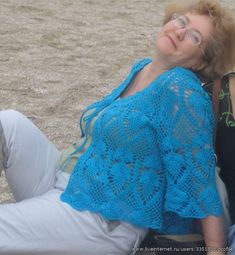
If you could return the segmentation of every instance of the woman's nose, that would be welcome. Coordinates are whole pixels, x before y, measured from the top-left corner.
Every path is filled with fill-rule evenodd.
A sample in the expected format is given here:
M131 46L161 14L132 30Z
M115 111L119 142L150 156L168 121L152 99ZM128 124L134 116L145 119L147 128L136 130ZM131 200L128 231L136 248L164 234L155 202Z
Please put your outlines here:
M184 28L180 28L176 30L175 29L175 33L179 40L183 40L187 32L187 28L186 27Z

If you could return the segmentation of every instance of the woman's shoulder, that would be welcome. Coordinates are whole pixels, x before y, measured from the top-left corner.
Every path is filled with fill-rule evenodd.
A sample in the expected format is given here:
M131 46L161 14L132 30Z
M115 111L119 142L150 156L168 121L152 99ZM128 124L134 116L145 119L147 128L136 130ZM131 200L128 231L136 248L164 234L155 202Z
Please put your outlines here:
M203 90L201 81L192 71L182 67L174 67L166 72L158 84L161 89L161 93L163 97L162 101L167 102L165 103L171 105L186 106L184 107L180 107L180 111L183 113L193 109L199 114L197 115L202 115L206 112L210 113L211 105L211 101L207 93Z
M177 66L170 69L169 72L172 76L178 79L185 80L186 83L187 83L187 81L199 84L201 85L201 82L199 78L196 74L196 73L191 70L180 66ZM186 80L184 79L188 79Z
M179 91L184 94L193 95L199 95L207 98L208 100L207 95L202 87L202 83L198 76L192 71L186 68L182 67L174 67L167 72L167 77L168 83L170 87L173 87L177 86Z

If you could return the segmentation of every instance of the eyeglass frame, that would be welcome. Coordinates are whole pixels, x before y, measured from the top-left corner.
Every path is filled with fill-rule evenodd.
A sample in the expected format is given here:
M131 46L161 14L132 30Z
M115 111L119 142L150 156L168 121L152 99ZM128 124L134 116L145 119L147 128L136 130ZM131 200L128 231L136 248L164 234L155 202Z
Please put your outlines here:
M207 57L205 51L202 46L201 44L203 43L202 35L197 31L192 28L189 27L188 17L186 15L177 13L173 13L172 16L171 20L177 28L185 28L188 36L191 40L193 44L194 45L198 47L201 51L204 58L206 61ZM201 39L199 43L200 44L195 43L195 42L192 38L192 32L197 32L199 35ZM179 23L176 23L177 19L179 21L180 16L181 17L185 17L184 21L185 21L188 23L184 25L183 23L182 25L178 22Z

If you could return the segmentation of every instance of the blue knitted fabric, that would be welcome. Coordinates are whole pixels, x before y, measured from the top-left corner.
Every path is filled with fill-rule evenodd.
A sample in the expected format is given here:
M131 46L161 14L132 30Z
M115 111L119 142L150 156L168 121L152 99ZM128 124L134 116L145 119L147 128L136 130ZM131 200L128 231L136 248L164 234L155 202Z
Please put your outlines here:
M193 72L178 66L165 72L153 81L149 86L133 95L117 100L128 85L135 74L151 61L151 59L143 59L135 64L125 81L109 95L87 108L80 120L85 123L85 129L81 132L86 137L92 119L102 110L93 127L91 144L78 160L71 175L67 188L61 196L61 200L68 203L77 210L87 210L101 214L105 219L125 221L140 227L147 227L155 229L162 233L171 234L185 234L195 232L195 219L213 215L217 216L221 215L221 206L216 188L214 171L215 167L212 138L213 128L213 116L210 99L201 87L200 81ZM86 142L84 138L84 143L76 150L80 151ZM85 114L89 109L89 115Z

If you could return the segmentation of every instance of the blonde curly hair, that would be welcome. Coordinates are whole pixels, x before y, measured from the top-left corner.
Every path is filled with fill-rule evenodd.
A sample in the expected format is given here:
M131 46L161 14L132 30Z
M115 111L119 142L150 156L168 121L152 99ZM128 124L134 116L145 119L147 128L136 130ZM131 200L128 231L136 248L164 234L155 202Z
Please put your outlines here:
M205 60L207 64L204 68L198 71L198 75L204 80L212 80L220 78L226 73L233 69L235 65L235 21L232 14L228 8L222 7L220 3L215 0L198 0L200 1L182 2L182 1L168 5L165 11L165 15L163 20L163 24L165 24L171 20L174 13L184 14L189 12L190 13L194 13L202 15L208 15L212 19L215 30L215 34L207 46L205 50Z

